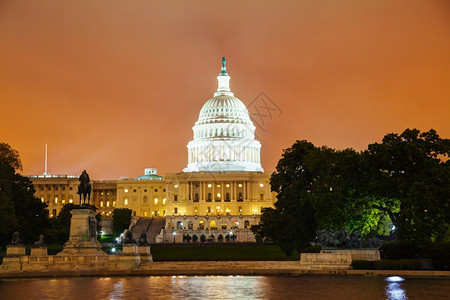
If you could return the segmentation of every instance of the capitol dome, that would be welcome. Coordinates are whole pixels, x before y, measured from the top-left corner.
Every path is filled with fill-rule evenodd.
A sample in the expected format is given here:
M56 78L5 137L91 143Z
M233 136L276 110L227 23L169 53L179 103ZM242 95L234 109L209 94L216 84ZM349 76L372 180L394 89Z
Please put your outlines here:
M188 143L188 165L183 172L216 171L240 171L263 172L260 162L260 153L261 145L259 141L255 140L255 127L249 116L248 110L242 101L235 97L229 87L229 82L230 78L227 73L225 66L226 62L224 57L222 60L222 70L218 78L218 88L214 96L205 103L200 112L198 120L193 127L194 139Z

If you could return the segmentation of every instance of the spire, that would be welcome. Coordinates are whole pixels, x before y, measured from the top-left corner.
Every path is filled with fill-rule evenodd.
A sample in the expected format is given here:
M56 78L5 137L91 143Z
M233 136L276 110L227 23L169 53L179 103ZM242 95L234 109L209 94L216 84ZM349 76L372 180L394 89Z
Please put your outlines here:
M225 55L222 59L222 65L221 72L217 78L218 80L218 87L217 92L213 95L216 96L221 95L225 95L234 96L234 94L230 92L229 82L230 78L227 73L226 68L226 62Z
M222 65L221 72L219 76L228 76L226 69L226 60L225 55L222 59Z

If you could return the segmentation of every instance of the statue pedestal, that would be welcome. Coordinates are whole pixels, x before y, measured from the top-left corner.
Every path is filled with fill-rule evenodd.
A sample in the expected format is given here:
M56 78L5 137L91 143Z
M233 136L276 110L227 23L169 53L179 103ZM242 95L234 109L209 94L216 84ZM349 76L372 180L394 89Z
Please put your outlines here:
M319 253L342 253L347 252L351 254L351 257L352 261L356 260L377 261L381 260L380 253L381 252L377 249L324 249Z
M31 252L30 256L47 256L48 254L48 248L46 247L40 247L36 248L31 248Z
M3 259L3 264L2 262L1 268L4 270L15 271L19 271L21 270L21 266L22 258L26 257L25 246L23 245L8 245L7 248L6 255Z
M134 244L123 244L122 253L122 255L137 255L137 246Z
M71 211L72 217L71 219L70 234L69 240L65 243L63 251L62 251L56 255L58 256L89 255L106 256L107 254L101 250L101 244L97 240L97 223L95 217L96 214L94 210L81 208L79 209L74 209Z
M135 269L139 267L141 261L140 258L139 254L137 252L137 246L134 244L123 244L122 253L119 255L115 255L114 259L115 263L117 269Z
M150 250L150 246L138 246L138 253L140 256L141 262L153 262L153 259Z
M8 245L7 247L6 256L21 256L26 255L25 248L25 246L23 245Z

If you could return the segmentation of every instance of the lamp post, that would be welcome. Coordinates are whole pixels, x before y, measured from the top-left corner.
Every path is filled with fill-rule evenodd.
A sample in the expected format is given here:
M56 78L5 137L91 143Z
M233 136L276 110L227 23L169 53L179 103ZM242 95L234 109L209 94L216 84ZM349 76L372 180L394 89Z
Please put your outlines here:
M173 243L175 243L175 239L176 233L174 230L173 235Z

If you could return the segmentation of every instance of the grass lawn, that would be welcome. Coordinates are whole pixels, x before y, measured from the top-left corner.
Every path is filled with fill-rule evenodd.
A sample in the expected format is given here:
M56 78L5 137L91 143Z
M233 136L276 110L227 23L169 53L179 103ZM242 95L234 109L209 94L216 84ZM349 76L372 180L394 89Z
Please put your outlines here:
M154 261L198 261L227 260L231 261L260 260L264 260L268 261L275 260L286 260L286 255L277 245L266 245L232 244L201 244L183 245L152 245L151 250ZM299 260L298 253L294 253L290 259L291 260Z

